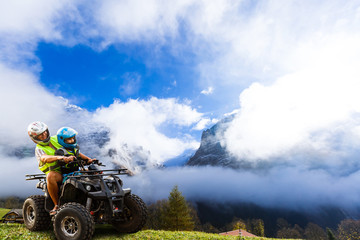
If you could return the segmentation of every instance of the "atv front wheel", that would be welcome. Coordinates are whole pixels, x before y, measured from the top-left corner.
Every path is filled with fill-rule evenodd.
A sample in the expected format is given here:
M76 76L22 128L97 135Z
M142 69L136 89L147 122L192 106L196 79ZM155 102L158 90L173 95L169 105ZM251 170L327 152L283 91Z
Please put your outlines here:
M70 202L72 203L67 203L61 206L58 212L55 217L54 224L54 231L57 239L64 240L80 240L91 239L94 232L94 222L92 217L83 205L76 203Z
M27 229L31 231L35 231L44 230L48 229L51 223L49 213L45 211L44 205L45 207L45 196L38 195L34 195L29 197L24 201L22 212L23 210L23 215L24 223Z
M112 223L113 227L118 231L124 233L134 233L142 229L142 228L145 224L147 219L147 208L145 204L141 198L136 195L132 194L130 194L125 196L124 201L124 207L123 212L120 218Z

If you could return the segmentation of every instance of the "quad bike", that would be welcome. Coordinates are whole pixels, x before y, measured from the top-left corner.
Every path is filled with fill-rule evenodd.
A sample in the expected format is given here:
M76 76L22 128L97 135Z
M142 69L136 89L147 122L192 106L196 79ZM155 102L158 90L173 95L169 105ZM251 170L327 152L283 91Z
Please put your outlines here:
M54 208L54 204L51 199L48 192L45 174L34 174L26 175L27 180L39 180L36 187L43 190L44 195L34 195L27 198L23 205L23 214L25 226L32 231L45 230L49 228L52 221L54 230L57 239L91 239L95 229L95 224L112 224L114 228L120 232L127 233L133 233L142 229L146 222L147 216L147 207L141 198L136 195L132 194L130 188L123 188L123 181L117 176L127 174L125 169L100 170L94 163L90 164L86 169L82 160L76 159L80 167L80 171L76 171L70 174L59 188L59 209L55 215L51 217L48 213ZM97 165L104 166L96 160Z

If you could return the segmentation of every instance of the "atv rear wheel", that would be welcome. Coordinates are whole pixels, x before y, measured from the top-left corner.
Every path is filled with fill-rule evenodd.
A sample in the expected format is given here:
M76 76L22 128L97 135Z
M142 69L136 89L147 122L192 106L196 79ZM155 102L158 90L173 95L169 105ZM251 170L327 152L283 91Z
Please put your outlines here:
M34 195L29 197L24 201L22 212L23 210L23 213L24 223L27 229L31 231L36 231L49 229L50 223L51 223L49 213L45 211L44 205L45 207L45 196L38 195Z
M142 229L142 228L145 224L147 219L147 208L145 204L141 198L136 195L132 194L130 194L125 196L124 201L124 207L121 219L112 223L113 227L118 231L124 233L134 233Z
M84 206L78 203L74 203L70 202L72 203L67 203L60 207L58 212L55 217L54 224L54 231L57 239L64 240L74 240L91 239L94 232L94 222L92 217L89 213Z

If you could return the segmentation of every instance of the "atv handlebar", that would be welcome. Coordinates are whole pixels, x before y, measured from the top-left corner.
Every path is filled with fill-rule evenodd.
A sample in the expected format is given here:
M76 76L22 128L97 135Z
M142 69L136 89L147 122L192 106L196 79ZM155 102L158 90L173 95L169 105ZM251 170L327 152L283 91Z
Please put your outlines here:
M84 164L88 162L87 161L79 158L74 157L76 158L72 161L67 163L72 163L72 162L80 164L80 166L86 165ZM102 162L101 162L97 159L96 159L91 163L96 164L99 166L107 167L105 166L107 165L103 165ZM58 160L58 162L60 162L62 164L67 164L63 159L62 160Z
M106 167L106 165L103 165L102 162L101 162L97 159L96 159L91 163L98 164L96 165Z

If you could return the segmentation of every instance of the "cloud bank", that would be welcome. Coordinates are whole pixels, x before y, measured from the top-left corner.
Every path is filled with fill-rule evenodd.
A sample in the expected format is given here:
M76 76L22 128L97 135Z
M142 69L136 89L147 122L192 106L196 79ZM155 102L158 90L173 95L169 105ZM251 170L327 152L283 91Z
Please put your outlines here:
M354 187L354 182L358 181L360 177L360 172L358 171L348 176L341 178L332 175L322 170L311 170L288 167L283 167L275 168L265 172L242 171L215 167L189 167L187 168L173 168L166 170L152 170L138 176L130 177L124 179L124 184L131 187L133 192L143 197L146 201L153 202L159 199L166 199L174 186L178 185L180 190L188 200L197 201L211 201L223 203L232 202L247 202L254 203L263 207L293 209L308 212L324 206L330 206L339 207L349 212L356 211L358 204L358 200L359 190Z

